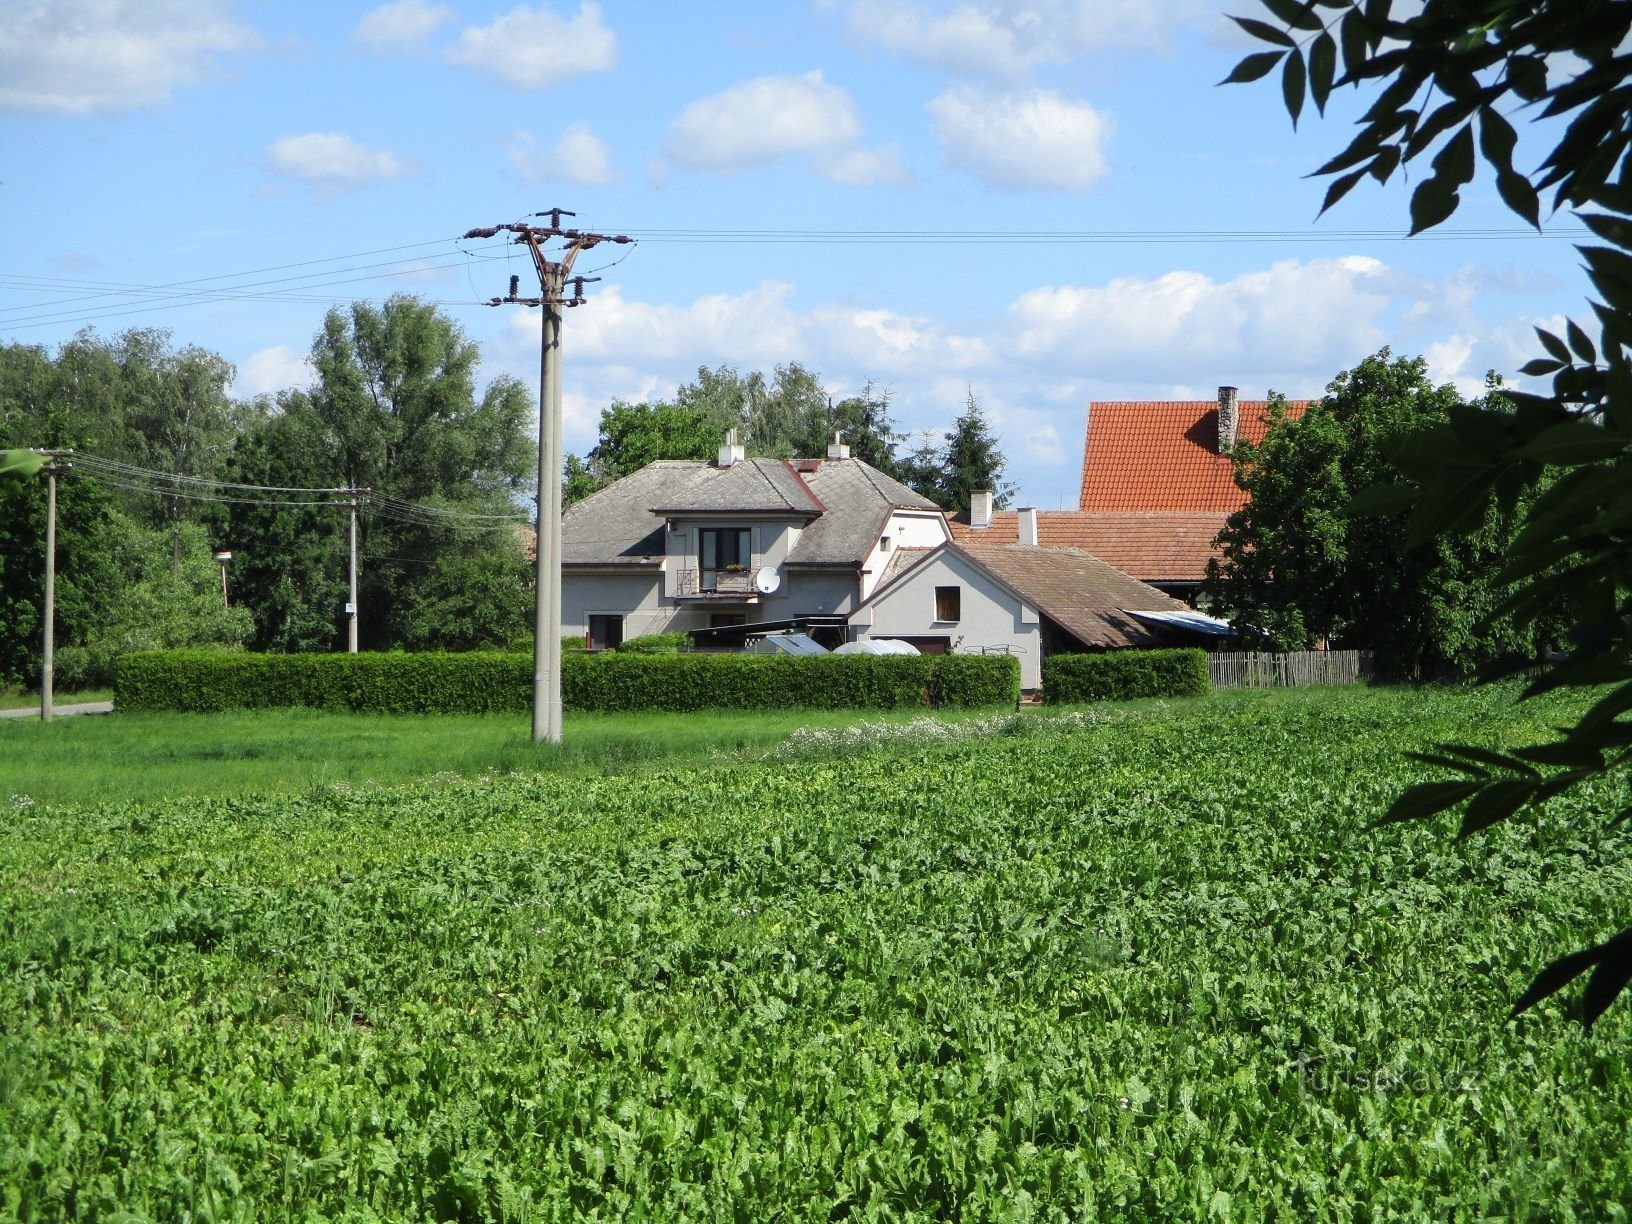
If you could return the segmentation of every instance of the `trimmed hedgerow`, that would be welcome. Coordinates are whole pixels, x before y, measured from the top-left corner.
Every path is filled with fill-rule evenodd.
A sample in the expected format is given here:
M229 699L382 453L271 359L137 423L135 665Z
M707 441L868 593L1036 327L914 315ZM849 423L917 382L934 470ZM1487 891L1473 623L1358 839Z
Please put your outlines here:
M173 710L199 712L236 708L299 707L391 713L487 713L527 708L531 693L532 668L530 655L498 652L319 654L264 654L177 650L131 653L118 660L115 676L115 705L122 710Z
M1044 702L1058 704L1154 697L1200 696L1211 690L1207 657L1203 650L1187 649L1129 650L1095 654L1051 655L1044 664L1042 693Z
M1016 702L1020 677L1016 659L998 656L838 656L788 657L743 655L636 654L566 655L562 661L562 703L570 710L605 712L661 710L824 708L889 709L918 707L967 708ZM121 658L116 674L115 702L118 709L194 711L290 706L388 713L477 713L521 711L531 708L532 657L515 653L391 653L278 655L197 651L134 652Z
M676 653L690 647L690 636L683 632L651 634L633 637L625 640L615 649L621 653Z

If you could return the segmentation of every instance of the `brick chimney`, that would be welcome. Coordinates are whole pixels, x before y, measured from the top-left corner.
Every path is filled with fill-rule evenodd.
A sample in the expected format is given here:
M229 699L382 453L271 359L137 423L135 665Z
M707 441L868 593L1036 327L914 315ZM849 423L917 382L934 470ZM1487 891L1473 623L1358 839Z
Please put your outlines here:
M1217 450L1220 455L1227 455L1231 453L1236 441L1239 424L1236 387L1221 385L1218 390Z
M1037 510L1032 507L1023 507L1018 510L1017 519L1017 542L1021 545L1037 547L1039 543Z
M990 489L978 489L971 492L970 525L976 529L985 529L990 526L994 505L994 492Z
M842 441L842 431L835 431L827 449L827 458L834 461L850 459L850 446Z
M737 432L734 428L727 430L724 441L719 449L716 466L720 468L731 468L745 459L745 447L738 442Z

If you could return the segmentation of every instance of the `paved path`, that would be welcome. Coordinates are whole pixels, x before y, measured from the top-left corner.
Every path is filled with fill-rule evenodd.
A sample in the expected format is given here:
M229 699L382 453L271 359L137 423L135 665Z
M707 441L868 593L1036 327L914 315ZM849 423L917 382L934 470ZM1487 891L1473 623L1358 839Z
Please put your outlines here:
M85 714L104 714L112 712L114 707L111 701L64 704L53 704L53 717ZM39 718L39 707L35 706L0 710L0 718Z

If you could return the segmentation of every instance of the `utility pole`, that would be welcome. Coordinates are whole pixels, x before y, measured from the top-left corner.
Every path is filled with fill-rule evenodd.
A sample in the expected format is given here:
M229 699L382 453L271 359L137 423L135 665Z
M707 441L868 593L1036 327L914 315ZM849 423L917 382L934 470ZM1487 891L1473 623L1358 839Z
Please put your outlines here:
M488 306L515 304L542 308L536 562L534 687L532 733L533 742L560 742L562 735L560 656L561 593L560 581L562 437L561 376L560 366L562 309L585 304L584 285L599 278L569 275L579 254L605 242L626 245L634 241L626 236L596 234L562 226L561 219L577 215L558 208L532 214L549 218L549 224L540 226L517 223L472 229L463 236L468 239L512 233L514 242L528 247L539 278L540 292L537 298L518 297L519 277L511 276L508 296L490 299ZM550 260L544 246L557 240L565 244ZM567 285L573 285L572 297L566 295Z
M47 477L48 493L44 578L42 667L40 695L40 717L43 722L52 722L54 699L54 628L57 477L71 470L71 450L37 452L48 456L49 461L41 469Z
M346 598L346 654L357 654L357 511L362 505L362 500L375 491L368 488L338 488L335 492L346 498L335 506L346 506L351 512L351 551L351 557L347 566L349 594Z
M345 494L348 500L341 503L349 508L349 593L346 608L348 653L354 654L358 652L359 613L357 557L357 514L363 498L371 493L371 489L348 488L335 490L338 494Z

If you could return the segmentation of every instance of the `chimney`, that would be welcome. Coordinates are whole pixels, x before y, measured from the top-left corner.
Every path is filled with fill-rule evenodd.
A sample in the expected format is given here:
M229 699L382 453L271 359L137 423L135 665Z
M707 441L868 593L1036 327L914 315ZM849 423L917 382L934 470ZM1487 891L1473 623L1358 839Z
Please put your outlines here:
M985 529L990 526L994 503L994 492L990 489L976 489L971 493L970 523L974 529Z
M743 461L745 457L745 447L738 442L737 432L734 428L727 430L724 442L719 449L716 466L722 468L730 468Z
M1227 455L1232 452L1238 432L1239 416L1237 405L1237 387L1221 385L1218 390L1217 450L1220 455Z
M1023 507L1018 510L1017 537L1017 544L1033 547L1038 547L1038 527L1037 510L1032 507Z
M827 458L832 461L850 459L850 447L842 441L842 431L835 431L827 450Z

